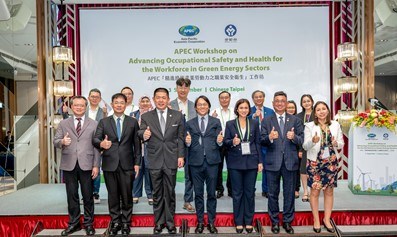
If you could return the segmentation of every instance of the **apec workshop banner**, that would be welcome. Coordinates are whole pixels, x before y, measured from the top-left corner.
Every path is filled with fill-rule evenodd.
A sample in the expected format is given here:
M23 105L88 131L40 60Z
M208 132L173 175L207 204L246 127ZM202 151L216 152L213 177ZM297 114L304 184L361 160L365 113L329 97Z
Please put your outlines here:
M109 103L112 94L120 91L122 87L129 86L135 90L135 104L141 95L152 95L155 88L164 87L169 88L171 100L176 97L175 82L180 76L192 79L191 92L188 99L193 100L200 95L209 96L214 108L218 106L218 94L225 89L232 94L232 107L238 98L248 98L251 102L251 93L257 89L265 91L266 95L265 105L270 107L274 92L284 90L290 98L299 102L300 96L305 93L311 93L316 100L330 101L329 7L310 7L242 8L158 9L80 9L80 31L82 94L86 96L91 88L97 88L102 91L104 100Z
M349 151L348 176L349 187L354 194L387 195L397 195L397 168L396 164L397 158L397 135L386 128L373 127L369 129L365 128L355 127L353 124L349 132Z

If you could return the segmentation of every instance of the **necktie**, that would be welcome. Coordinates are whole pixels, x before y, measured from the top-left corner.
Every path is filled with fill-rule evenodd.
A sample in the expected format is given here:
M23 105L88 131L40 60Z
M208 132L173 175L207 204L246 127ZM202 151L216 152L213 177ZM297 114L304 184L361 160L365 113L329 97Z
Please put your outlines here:
M163 117L164 111L160 111L160 125L162 132L163 136L165 132L165 124L166 126L165 122L164 115Z
M283 116L281 116L279 117L280 121L279 124L281 132L282 137L283 136L284 130L284 126L285 124L284 123Z
M117 132L118 141L120 141L121 135L121 122L120 124L121 118L117 118L117 122L116 126Z
M201 118L201 122L200 129L202 134L206 133L205 132L205 126L204 119L206 118L202 117Z
M76 118L78 121L76 128L76 131L77 135L80 135L81 129L81 118Z

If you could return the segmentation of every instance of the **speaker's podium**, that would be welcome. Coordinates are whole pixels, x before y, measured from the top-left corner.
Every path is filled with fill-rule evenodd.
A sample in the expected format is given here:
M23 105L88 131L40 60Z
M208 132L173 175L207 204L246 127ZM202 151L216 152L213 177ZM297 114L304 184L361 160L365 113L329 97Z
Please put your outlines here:
M349 133L349 147L348 170L348 181L350 190L355 194L374 195L397 195L397 131L392 131L385 127L377 127L373 126L369 128L357 126L352 123Z

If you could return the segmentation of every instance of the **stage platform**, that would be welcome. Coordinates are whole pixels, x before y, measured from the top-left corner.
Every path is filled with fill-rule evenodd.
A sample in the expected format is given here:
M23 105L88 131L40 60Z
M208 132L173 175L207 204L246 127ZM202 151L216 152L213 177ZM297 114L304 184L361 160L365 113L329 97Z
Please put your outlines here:
M42 223L44 229L61 229L66 227L68 222L65 185L61 184L38 184L0 197L0 236L13 236L11 235L3 235L2 231L13 231L17 230L17 236L29 236L34 227L38 222ZM338 181L338 186L335 190L335 197L333 218L337 225L397 225L397 198L392 196L353 195L347 186L347 181ZM138 204L134 205L134 214L132 224L133 227L152 227L154 223L153 221L152 208L147 202L146 197L142 197ZM234 227L232 211L232 199L227 196L218 199L216 226L223 227ZM94 226L97 228L107 228L109 221L107 199L107 192L103 183L100 190L101 203L95 205L95 222ZM175 219L176 225L181 225L182 219L186 219L189 226L195 226L197 222L195 214L188 212L182 208L184 184L177 183L176 194L177 192L176 212ZM293 226L311 226L312 222L312 216L310 210L310 204L302 201L300 198L296 200L296 214ZM267 210L267 199L261 196L260 182L257 182L257 188L255 208L256 211L254 219L259 219L264 227L271 225ZM282 192L280 195L280 208L282 212ZM323 200L320 196L320 210L322 210L323 204Z

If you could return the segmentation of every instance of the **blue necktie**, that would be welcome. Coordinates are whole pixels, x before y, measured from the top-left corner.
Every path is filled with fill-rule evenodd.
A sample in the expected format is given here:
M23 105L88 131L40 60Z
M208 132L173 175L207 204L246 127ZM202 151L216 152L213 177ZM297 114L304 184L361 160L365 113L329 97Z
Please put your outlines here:
M120 120L122 119L118 118L117 119L117 124L116 129L117 127L117 133L118 141L120 141L121 135L121 127Z
M284 123L283 116L280 116L279 119L280 119L280 123L279 124L281 132L281 136L283 136L284 130L284 126L285 124Z

